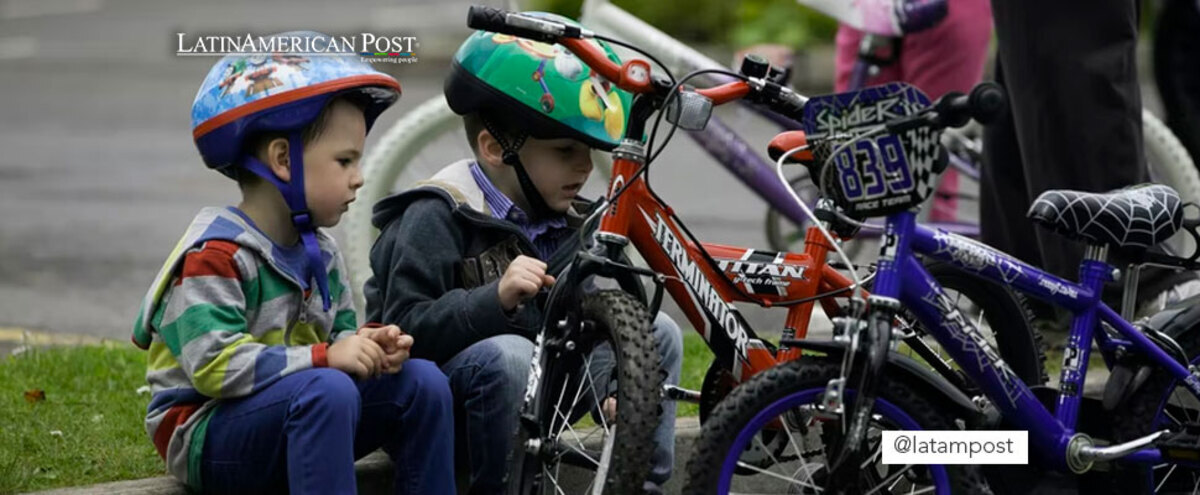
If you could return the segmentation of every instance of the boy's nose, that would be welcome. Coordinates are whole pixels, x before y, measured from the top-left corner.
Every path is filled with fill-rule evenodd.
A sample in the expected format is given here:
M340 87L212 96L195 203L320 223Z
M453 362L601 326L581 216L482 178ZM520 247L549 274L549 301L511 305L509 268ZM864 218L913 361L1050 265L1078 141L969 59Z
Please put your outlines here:
M590 173L594 166L591 152L590 148L587 152L583 153L581 158L576 161L576 168L580 171L586 173Z
M360 166L355 166L350 185L352 189L358 189L362 187L365 183L363 175Z

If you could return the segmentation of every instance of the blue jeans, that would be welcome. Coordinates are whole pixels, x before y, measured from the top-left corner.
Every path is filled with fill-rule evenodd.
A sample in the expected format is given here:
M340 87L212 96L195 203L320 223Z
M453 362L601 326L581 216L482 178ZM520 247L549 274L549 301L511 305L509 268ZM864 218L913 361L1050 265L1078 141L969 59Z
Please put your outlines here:
M344 372L329 368L314 368L290 374L251 396L224 401L217 407L208 423L202 456L201 481L205 493L252 493L279 492L325 494L356 494L354 460L382 447L395 463L395 487L398 494L453 494L455 489L453 466L453 405L446 378L431 361L408 360L399 373L357 382Z
M526 385L532 358L533 342L521 336L506 333L476 342L446 362L441 368L449 378L454 398L460 447L465 446L465 454L471 470L471 494L494 494L504 492L503 480L508 468L507 459ZM654 433L653 465L646 489L657 492L670 476L674 458L674 424L676 407L674 401L664 401L662 418ZM679 326L664 313L659 313L654 321L653 334L663 369L667 374L666 384L678 385L682 358L682 336ZM612 363L611 350L598 347L593 355L593 368L604 363Z

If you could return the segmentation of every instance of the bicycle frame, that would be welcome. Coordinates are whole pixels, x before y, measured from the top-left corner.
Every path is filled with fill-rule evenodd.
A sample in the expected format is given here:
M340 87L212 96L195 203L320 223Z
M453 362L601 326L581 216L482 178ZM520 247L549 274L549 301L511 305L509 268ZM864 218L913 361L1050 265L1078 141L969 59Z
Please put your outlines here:
M879 262L874 291L875 295L899 299L919 320L1013 425L1030 432L1031 452L1051 453L1048 460L1054 467L1079 472L1087 471L1088 466L1081 466L1069 448L1081 438L1076 427L1092 340L1096 342L1107 364L1111 367L1117 349L1134 350L1168 371L1194 395L1200 398L1200 379L1100 300L1100 291L1104 283L1112 278L1114 268L1102 260L1105 249L1094 247L1088 251L1094 255L1082 261L1080 271L1081 283L1075 283L1044 272L983 244L957 235L916 224L914 212L908 211L887 217L883 252ZM974 325L958 312L937 282L925 271L915 254L947 262L963 270L1072 311L1075 315L1065 349L1057 404L1053 414L1043 405L982 337ZM1143 447L1121 459L1134 462L1162 462L1162 456L1155 447ZM1108 324L1120 337L1098 330L1100 322Z
M815 227L809 229L804 253L781 253L708 243L699 246L688 240L672 210L655 196L642 176L634 177L641 165L639 160L619 156L615 161L609 187L610 194L628 183L628 188L608 209L597 232L597 238L612 237L627 238L653 271L667 276L666 288L693 326L705 339L719 361L729 367L735 379L742 381L782 360L799 358L799 349L782 348L773 356L731 303L748 302L769 307L851 287L852 281L824 262L831 247ZM805 338L815 300L790 306L785 325L785 333L800 338ZM841 312L831 296L819 300L829 315ZM755 286L768 286L779 290L773 294L756 294ZM705 258L701 250L709 252L720 266L713 266ZM745 297L733 287L743 283ZM839 297L849 296L846 290Z

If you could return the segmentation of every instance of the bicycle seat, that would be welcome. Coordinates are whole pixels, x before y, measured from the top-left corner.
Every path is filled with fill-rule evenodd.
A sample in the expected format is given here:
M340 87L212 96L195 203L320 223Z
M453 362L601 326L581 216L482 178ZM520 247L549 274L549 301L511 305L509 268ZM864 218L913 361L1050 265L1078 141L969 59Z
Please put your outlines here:
M1168 186L1155 184L1142 184L1104 193L1095 193L1066 190L1050 190L1043 193L1034 201L1027 214L1034 222L1073 239L1078 239L1094 244L1103 244L1125 248L1146 248L1163 242L1180 229L1183 218L1181 199L1177 192Z

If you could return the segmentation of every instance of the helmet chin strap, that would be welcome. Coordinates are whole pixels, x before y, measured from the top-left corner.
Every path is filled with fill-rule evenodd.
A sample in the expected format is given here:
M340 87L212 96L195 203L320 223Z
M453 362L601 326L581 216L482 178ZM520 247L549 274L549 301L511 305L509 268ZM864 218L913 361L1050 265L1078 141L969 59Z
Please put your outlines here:
M267 165L253 156L247 156L243 164L244 168L272 183L280 192L290 211L290 217L300 236L307 258L312 277L316 281L322 300L324 311L330 311L331 299L325 265L316 236L316 227L313 222L312 215L307 207L303 166L303 139L300 131L294 131L288 136L291 181L287 182L280 180Z
M485 118L481 120L485 128L501 146L503 150L502 160L506 164L514 168L523 194L532 211L527 212L532 219L539 219L551 217L556 213L551 209L533 183L520 159L518 151L529 136L523 133L510 140L500 133L490 119Z

